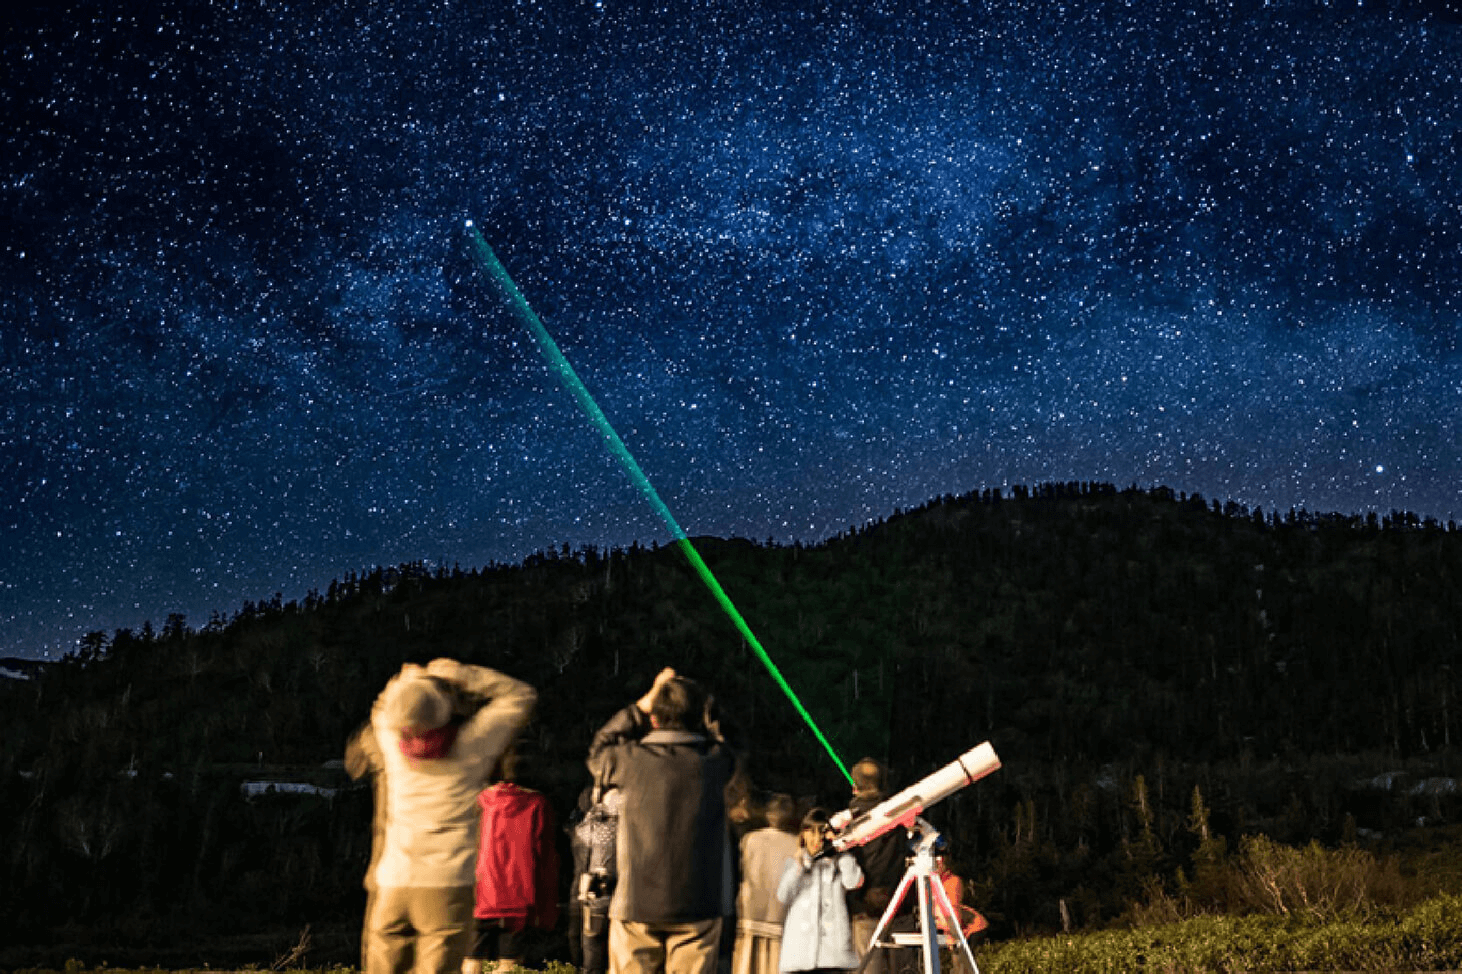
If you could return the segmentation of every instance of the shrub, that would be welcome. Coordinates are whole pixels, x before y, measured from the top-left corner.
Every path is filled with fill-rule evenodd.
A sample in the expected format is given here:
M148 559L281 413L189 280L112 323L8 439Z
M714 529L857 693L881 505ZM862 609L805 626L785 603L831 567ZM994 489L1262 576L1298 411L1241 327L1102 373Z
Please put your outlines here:
M1143 887L1142 899L1128 908L1123 919L1133 927L1167 924L1210 914L1262 914L1324 922L1352 915L1368 915L1379 909L1404 906L1408 901L1407 887L1395 858L1381 859L1352 845L1328 850L1315 841L1302 848L1287 847L1264 836L1247 836L1241 842L1238 855L1221 859L1222 847L1205 844L1208 855L1194 855L1194 879L1190 881L1180 869L1172 891L1156 877L1149 877Z
M1347 915L1369 913L1379 906L1400 904L1404 896L1404 886L1395 860L1378 861L1372 854L1352 846L1328 850L1315 841L1300 849L1282 845L1264 836L1248 836L1242 841L1234 887L1237 910L1324 921Z

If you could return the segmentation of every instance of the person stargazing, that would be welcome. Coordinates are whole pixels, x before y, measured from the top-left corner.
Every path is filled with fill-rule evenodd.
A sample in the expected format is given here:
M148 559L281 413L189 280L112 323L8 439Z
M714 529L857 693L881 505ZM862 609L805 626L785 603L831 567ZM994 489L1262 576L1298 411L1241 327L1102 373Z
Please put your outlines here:
M705 721L710 699L696 682L666 668L656 677L649 692L614 715L594 736L587 759L590 770L605 788L620 788L623 799L616 846L618 880L610 902L609 961L611 974L715 974L723 920L732 910L731 854L724 793L736 767L732 751Z
M381 757L386 805L380 854L373 867L375 892L367 919L366 974L457 974L474 940L474 869L478 848L479 812L477 798L488 775L530 716L537 697L533 687L489 668L438 658L425 667L407 663L388 683L371 708L371 729Z

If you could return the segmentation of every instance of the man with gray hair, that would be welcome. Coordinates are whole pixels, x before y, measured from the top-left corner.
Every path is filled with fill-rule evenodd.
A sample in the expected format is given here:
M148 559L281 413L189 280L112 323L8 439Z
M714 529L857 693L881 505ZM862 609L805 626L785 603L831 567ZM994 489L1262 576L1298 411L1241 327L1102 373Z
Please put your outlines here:
M374 893L368 918L367 974L401 974L414 969L421 974L458 974L474 938L474 887L479 821L477 798L495 764L530 717L537 695L531 686L488 668L439 658L424 667L407 663L389 682L372 707L371 728L381 758L386 805L380 854L374 866Z

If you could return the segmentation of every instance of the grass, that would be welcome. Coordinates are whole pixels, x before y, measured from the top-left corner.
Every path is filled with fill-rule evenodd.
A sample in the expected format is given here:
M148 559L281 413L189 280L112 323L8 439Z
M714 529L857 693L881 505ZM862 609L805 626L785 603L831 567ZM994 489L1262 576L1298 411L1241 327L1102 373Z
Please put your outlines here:
M1283 972L1353 972L1450 971L1462 968L1462 896L1443 894L1406 911L1337 918L1322 922L1295 917L1261 916L1202 916L1171 924L1030 939L994 945L977 953L976 959L985 974L1156 972L1164 974L1279 974Z

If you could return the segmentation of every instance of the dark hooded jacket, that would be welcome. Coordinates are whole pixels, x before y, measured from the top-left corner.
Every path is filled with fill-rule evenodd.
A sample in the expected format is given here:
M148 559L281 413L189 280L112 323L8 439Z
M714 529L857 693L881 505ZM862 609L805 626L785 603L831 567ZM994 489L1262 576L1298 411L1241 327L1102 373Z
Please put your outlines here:
M649 923L695 922L729 915L733 904L732 867L724 791L734 772L734 757L724 742L705 733L651 728L648 716L633 705L619 712L596 734L589 752L589 768L603 787L620 787L622 796L616 851L618 879L610 906L612 919Z

